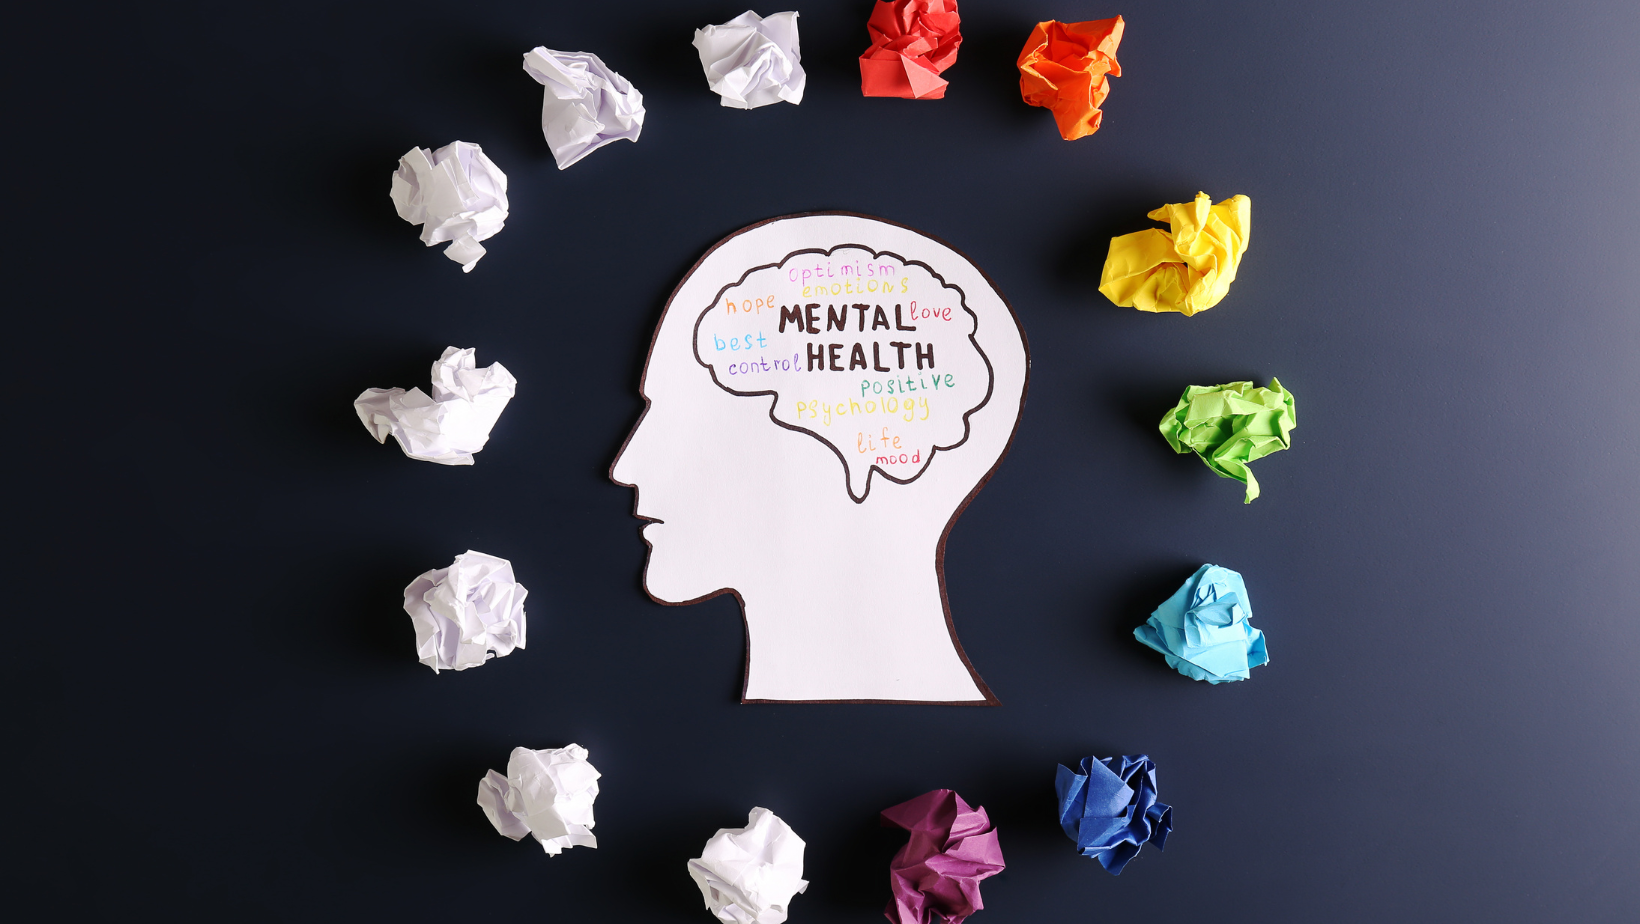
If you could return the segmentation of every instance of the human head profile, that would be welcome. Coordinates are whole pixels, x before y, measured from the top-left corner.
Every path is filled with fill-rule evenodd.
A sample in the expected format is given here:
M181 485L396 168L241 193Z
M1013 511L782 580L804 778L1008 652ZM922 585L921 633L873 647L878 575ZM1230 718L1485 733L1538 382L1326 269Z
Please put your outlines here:
M896 224L850 213L820 213L773 219L739 231L712 248L681 281L661 315L640 386L647 406L610 469L613 481L636 489L635 509L648 549L644 588L657 603L686 604L733 592L742 604L748 643L743 701L877 701L987 704L996 701L967 660L952 628L943 575L944 542L953 522L1005 455L1022 409L1029 364L1024 336L1009 305L973 262L940 241Z

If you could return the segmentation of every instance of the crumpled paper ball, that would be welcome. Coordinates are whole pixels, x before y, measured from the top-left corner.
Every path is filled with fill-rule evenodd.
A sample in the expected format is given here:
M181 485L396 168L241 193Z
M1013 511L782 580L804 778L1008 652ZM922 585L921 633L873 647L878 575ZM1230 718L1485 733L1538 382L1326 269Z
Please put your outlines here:
M357 415L380 444L392 435L408 458L450 465L472 465L474 453L485 447L491 430L515 392L516 380L500 362L481 369L476 366L476 349L448 347L431 369L432 397L415 388L367 389L353 402Z
M1278 379L1272 378L1270 388L1257 388L1248 380L1216 386L1188 386L1177 405L1164 416L1158 429L1177 454L1195 451L1208 467L1222 477L1238 480L1246 485L1244 504L1260 496L1259 484L1248 466L1253 461L1291 446L1290 432L1297 427L1294 396L1282 387Z
M881 812L883 824L910 831L909 842L897 852L890 865L891 900L884 914L895 924L929 924L936 913L947 924L959 924L982 907L979 882L1002 871L1005 866L997 835L982 807L972 807L953 791L940 788Z
M1098 759L1092 756L1082 759L1079 773L1059 764L1054 782L1059 801L1061 826L1083 856L1094 857L1109 871L1117 875L1148 841L1162 850L1172 827L1171 807L1157 801L1155 764L1146 754Z
M688 861L688 871L701 891L707 909L717 920L731 924L781 924L787 920L789 905L795 894L805 891L808 884L802 877L805 842L781 819L767 808L754 807L749 814L747 827L736 829L719 829L707 843L701 857Z
M515 581L510 561L471 550L455 557L451 567L431 570L419 576L404 589L404 608L414 623L419 661L436 670L463 670L484 664L493 649L495 657L505 657L515 649L525 649L526 627L524 604L528 591Z
M697 50L710 88L721 97L721 105L730 108L751 109L783 101L801 104L806 84L806 74L801 64L797 18L799 14L794 11L777 13L765 18L749 10L726 23L697 29L692 43Z
M1121 76L1121 70L1115 56L1124 31L1124 20L1119 16L1111 19L1073 23L1053 21L1038 22L1017 60L1022 98L1030 105L1049 108L1063 139L1074 140L1097 132L1102 122L1101 106L1110 91L1107 76Z
M1142 643L1163 654L1169 666L1189 677L1214 684L1248 679L1252 668L1269 663L1263 632L1249 625L1252 613L1243 578L1237 571L1205 563L1166 601L1153 612L1144 625L1135 628L1134 635Z
M535 750L519 746L511 752L505 777L491 769L479 783L477 802L498 832L517 841L527 834L535 836L548 856L556 856L566 848L578 846L597 847L596 838L589 830L595 826L594 807L600 774L588 761L589 751L573 742L564 748Z
M949 81L938 76L955 63L962 40L957 0L878 0L867 23L872 46L859 58L863 96L926 99L942 99Z
M432 152L415 146L401 158L392 179L390 195L400 218L422 226L421 239L427 247L450 241L444 256L461 264L464 272L470 272L487 251L480 243L500 232L509 213L506 176L483 152L479 145L456 141Z
M565 169L598 148L618 140L638 141L645 116L642 95L630 82L604 64L598 56L585 52L560 52L538 46L523 56L525 72L545 87L541 120L543 133L560 170Z
M1155 313L1175 312L1190 316L1213 307L1226 296L1247 247L1250 230L1250 198L1241 194L1214 205L1207 194L1201 191L1191 203L1167 204L1147 214L1150 219L1169 223L1170 231L1152 228L1112 238L1098 289L1117 305Z

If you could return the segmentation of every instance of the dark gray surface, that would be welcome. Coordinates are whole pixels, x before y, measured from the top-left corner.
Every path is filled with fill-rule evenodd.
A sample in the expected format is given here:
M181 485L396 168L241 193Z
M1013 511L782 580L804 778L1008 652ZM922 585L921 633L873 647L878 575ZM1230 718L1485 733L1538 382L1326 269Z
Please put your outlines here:
M689 43L692 28L739 14L741 2L51 6L15 20L6 67L16 121L7 303L28 321L13 345L14 646L12 847L28 852L26 894L59 917L163 909L179 917L383 920L708 921L683 862L755 804L774 808L808 841L809 892L794 901L793 922L878 921L895 835L877 828L877 810L934 787L951 787L992 811L1008 862L977 921L1630 921L1640 900L1640 617L1633 588L1640 543L1640 265L1633 257L1640 200L1639 6L1632 3L970 3L948 100L920 103L858 96L866 1L801 6L809 95L800 107L724 110L707 90ZM1034 352L1030 397L1011 456L953 530L947 554L954 623L1001 708L737 705L744 640L733 600L663 609L641 593L638 524L605 470L637 413L641 359L666 294L707 246L754 220L813 208L875 213L950 240L991 274L1019 312ZM1115 308L1094 291L1107 239L1197 191L1253 198L1251 249L1227 300L1192 320ZM424 384L428 364L450 343L505 363L523 384L474 469L415 464L364 434L349 405L363 387ZM510 558L530 592L530 649L476 671L436 676L416 663L400 588L469 546ZM512 217L471 276L418 242L386 198L397 155L459 138L480 143L511 178ZM1129 630L1204 560L1243 571L1274 661L1247 683L1210 687L1172 674ZM472 800L477 779L515 746L587 745L603 774L598 848L551 858L495 835ZM1054 822L1054 762L1140 751L1154 756L1177 826L1165 854L1148 849L1117 879L1075 853ZM1294 448L1258 463L1260 501L1166 448L1153 425L1185 385L1276 375L1297 395ZM1129 22L1101 133L1071 144L1018 96L1012 60L1036 18L1097 19L1120 12ZM518 67L534 44L594 51L643 90L650 114L642 135L557 172L536 126L541 90Z

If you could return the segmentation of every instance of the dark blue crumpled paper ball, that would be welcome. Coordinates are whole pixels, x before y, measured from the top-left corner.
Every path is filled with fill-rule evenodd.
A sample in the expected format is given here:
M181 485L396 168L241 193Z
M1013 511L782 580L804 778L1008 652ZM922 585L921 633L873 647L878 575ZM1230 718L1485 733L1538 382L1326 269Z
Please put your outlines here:
M1056 779L1062 829L1075 842L1080 854L1097 859L1108 871L1118 875L1147 841L1162 849L1172 828L1171 807L1157 801L1155 764L1146 754L1099 759L1091 756L1082 760L1079 773L1059 764Z

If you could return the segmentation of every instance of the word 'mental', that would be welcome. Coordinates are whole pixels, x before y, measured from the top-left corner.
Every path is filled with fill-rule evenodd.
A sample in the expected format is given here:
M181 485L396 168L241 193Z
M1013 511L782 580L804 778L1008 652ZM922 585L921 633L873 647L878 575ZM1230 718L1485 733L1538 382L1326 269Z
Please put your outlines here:
M858 331L863 333L866 329L866 312L872 312L871 329L873 333L880 328L901 331L917 331L917 326L905 324L902 316L904 307L897 303L893 308L895 320L891 329L884 306L861 303L838 305L826 304L826 331L836 330L845 331L849 328L849 312L851 307L858 316ZM800 331L813 335L821 334L819 311L822 303L809 303L804 305L780 306L779 332L785 333L789 321ZM914 301L910 304L914 314L917 306Z
M865 500L873 471L901 484L920 478L938 452L955 449L967 439L967 415L986 401L991 385L991 367L976 343L977 315L963 303L963 290L946 282L933 266L846 243L824 252L800 251L776 265L752 269L726 284L699 316L694 341L695 356L722 389L738 396L775 396L771 414L779 423L817 438L844 462L848 494L857 502Z

